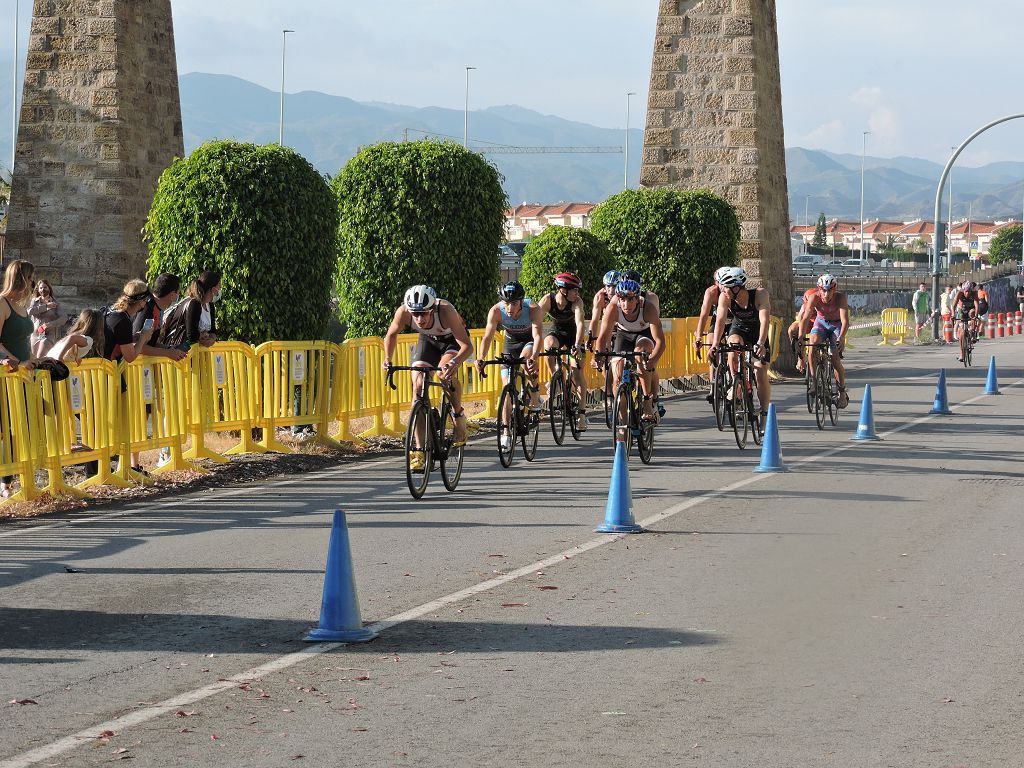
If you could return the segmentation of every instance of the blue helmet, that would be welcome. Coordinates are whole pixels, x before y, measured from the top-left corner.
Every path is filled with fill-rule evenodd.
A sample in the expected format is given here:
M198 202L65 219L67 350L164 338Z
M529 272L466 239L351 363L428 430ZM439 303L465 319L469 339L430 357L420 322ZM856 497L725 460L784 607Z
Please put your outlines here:
M618 296L623 296L629 294L639 295L641 288L640 284L637 281L628 279L622 279L617 283L615 291Z
M616 285L622 277L617 270L610 270L603 276L603 284L607 287L612 287Z

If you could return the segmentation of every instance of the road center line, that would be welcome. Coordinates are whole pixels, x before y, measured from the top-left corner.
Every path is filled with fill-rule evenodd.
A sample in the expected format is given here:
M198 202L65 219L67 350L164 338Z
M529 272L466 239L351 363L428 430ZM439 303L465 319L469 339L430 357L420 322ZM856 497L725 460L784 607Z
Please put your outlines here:
M56 757L96 738L104 730L116 730L123 733L125 729L147 722L230 689L240 684L292 667L321 654L345 647L345 643L326 643L312 646L208 685L101 723L1 762L0 768L26 768L44 760ZM630 534L610 534L595 538L551 556L515 570L394 615L370 625L371 630L382 631L416 619L466 599L494 589L545 568L552 567L597 548L625 538ZM767 473L753 475L680 503L640 521L641 526L648 527L707 501L724 496L733 491L775 476ZM852 442L794 461L794 465L808 464L865 445L859 442ZM885 438L934 419L941 414L928 414L881 434ZM982 394L950 407L954 410L981 400L990 395ZM1023 378L1005 387L1009 389L1024 384ZM125 511L95 518L102 519L131 512Z

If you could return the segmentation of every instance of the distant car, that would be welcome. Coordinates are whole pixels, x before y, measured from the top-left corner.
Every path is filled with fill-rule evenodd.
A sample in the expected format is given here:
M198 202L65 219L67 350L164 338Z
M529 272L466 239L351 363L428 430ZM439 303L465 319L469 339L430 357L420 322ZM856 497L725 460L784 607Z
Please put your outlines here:
M848 259L841 262L841 266L848 267L866 267L870 266L870 262L865 259Z
M794 267L799 267L817 265L826 263L825 259L821 256L816 254L803 254L792 257L792 263Z
M894 267L894 261L889 258L880 259L878 265L884 268L890 268Z
M527 244L526 242L516 241L512 242L507 242L502 245L508 248L515 252L516 256L521 259L525 251Z

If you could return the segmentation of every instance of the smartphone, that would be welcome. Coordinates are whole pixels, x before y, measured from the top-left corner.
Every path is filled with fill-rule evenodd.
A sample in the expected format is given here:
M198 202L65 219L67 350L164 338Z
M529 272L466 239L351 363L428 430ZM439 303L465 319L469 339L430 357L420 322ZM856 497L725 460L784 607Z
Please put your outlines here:
M142 328L144 330L150 330L153 328L154 322L153 318L149 318L144 321Z

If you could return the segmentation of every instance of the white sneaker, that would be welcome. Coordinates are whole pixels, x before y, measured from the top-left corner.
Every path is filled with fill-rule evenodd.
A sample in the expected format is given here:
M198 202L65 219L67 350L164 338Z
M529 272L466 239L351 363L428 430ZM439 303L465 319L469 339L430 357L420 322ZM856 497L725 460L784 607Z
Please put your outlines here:
M171 462L172 458L170 451L167 449L161 449L159 457L156 466L158 468L162 467L167 464Z
M578 416L578 420L577 427L579 432L583 432L587 430L588 426L588 421L586 413L580 413Z

